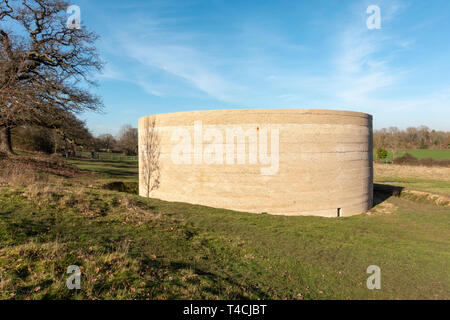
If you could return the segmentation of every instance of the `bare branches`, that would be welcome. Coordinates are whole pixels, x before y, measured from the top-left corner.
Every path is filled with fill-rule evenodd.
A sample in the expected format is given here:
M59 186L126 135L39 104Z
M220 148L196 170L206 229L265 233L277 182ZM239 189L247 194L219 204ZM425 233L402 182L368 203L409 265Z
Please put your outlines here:
M8 0L2 0L2 2L0 4L0 20L7 16L13 12L13 10L9 4Z
M118 143L119 145L127 155L137 155L138 153L138 129L134 128L130 125L124 125L121 129L118 138Z
M7 33L0 29L0 38L2 45L2 47L6 54L10 57L12 56L12 46L9 37Z
M67 28L66 23L65 9L68 7L68 3L60 1L50 0L46 1L36 0L23 0L21 5L15 6L13 12L8 14L9 19L22 27L27 35L24 39L27 44L27 52L24 53L24 58L27 62L26 69L17 71L22 73L19 77L26 78L23 74L37 69L51 69L59 73L63 76L69 75L84 80L88 80L89 73L100 71L103 65L101 61L96 53L95 42L99 37L85 28L79 30Z
M51 110L60 110L64 112L79 112L87 109L92 110L99 110L103 107L100 98L92 94L79 84L85 82L91 85L96 84L91 78L92 74L101 70L104 65L97 54L95 44L98 36L83 27L79 30L69 29L66 24L66 8L70 5L66 2L57 0L0 0L0 127L12 127L25 123L37 124L46 126L51 125ZM5 29L4 25L14 25L14 32Z
M142 196L142 192L148 197L150 197L151 192L159 188L160 181L160 166L159 162L160 152L160 138L156 130L156 119L144 118L144 120L139 133L139 145L140 167L141 175L140 173L141 185L145 188L141 192Z
M374 148L378 149L379 148L396 150L403 149L446 149L450 148L450 132L432 130L424 126L418 127L409 127L405 130L401 130L395 127L386 128L374 131Z

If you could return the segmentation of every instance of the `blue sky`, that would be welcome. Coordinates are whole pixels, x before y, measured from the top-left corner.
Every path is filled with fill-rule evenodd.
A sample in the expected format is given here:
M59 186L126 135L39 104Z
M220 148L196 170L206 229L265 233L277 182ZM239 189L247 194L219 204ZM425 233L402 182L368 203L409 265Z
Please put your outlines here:
M103 114L86 113L81 116L95 134L106 133L116 134L123 124L136 125L139 117L152 114L194 110L208 110L238 108L312 108L362 111L373 115L375 129L392 126L401 127L426 125L433 129L450 130L450 0L413 1L399 0L376 1L351 0L231 1L179 1L119 0L101 1L84 0L71 2L81 7L82 22L101 36L98 46L100 54L107 64L103 73L97 77L100 85L95 91L103 97L105 109ZM365 11L370 4L381 8L381 29L369 30L365 23L370 15Z

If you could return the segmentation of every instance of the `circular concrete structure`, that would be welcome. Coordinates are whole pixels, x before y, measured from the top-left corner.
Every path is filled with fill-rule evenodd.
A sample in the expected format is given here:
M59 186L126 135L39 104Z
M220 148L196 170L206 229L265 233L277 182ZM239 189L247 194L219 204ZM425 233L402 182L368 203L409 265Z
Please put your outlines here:
M281 215L310 215L330 217L349 216L366 212L373 206L373 164L372 145L373 135L371 115L356 112L324 110L234 110L186 112L151 116L139 119L140 150L144 149L143 133L148 132L149 120L156 120L155 130L160 140L160 186L149 195L167 201L183 202L240 211ZM140 151L140 195L147 196L143 173L144 157Z

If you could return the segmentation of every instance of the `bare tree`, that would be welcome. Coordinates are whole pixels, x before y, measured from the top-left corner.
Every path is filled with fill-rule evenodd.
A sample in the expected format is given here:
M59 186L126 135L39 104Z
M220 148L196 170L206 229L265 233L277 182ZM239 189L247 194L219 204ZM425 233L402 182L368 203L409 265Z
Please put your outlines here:
M399 131L397 127L390 127L389 126L388 131L390 135L390 142L392 153L392 160L395 160L396 156L396 152L398 145L398 141L394 138L398 135Z
M144 186L146 197L150 197L151 192L159 188L160 170L159 158L160 156L160 139L155 127L156 123L155 119L144 118L144 130L139 133L139 155L140 153L139 161L141 185Z
M8 153L12 152L11 141L10 137L12 128L22 124L39 125L48 125L54 110L57 109L69 112L79 112L87 109L98 110L103 106L100 99L88 91L83 84L94 85L95 83L88 78L91 73L101 71L102 65L94 46L97 36L93 33L88 31L84 26L80 29L72 29L67 27L66 9L70 6L67 2L58 0L0 0L0 137L2 141L0 149Z
M374 132L374 144L375 148L393 149L394 155L398 149L421 149L425 148L436 149L450 149L450 132L444 131L431 130L425 126L421 126L417 128L409 127L405 130L399 130L398 128L394 127L378 130Z
M110 152L114 147L116 143L116 141L112 135L110 134L101 134L103 135L99 135L96 139L97 144L97 148L102 150L106 150L106 152Z
M124 125L121 129L117 141L118 139L118 145L123 151L126 155L137 155L138 153L138 130L130 125Z

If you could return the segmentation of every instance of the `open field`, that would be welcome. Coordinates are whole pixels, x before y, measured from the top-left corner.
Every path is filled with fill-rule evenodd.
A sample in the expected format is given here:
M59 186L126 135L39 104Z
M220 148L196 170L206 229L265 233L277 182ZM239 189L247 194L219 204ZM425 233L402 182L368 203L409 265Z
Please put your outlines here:
M401 157L407 153L408 153L419 159L431 158L435 160L439 160L450 159L450 149L442 150L438 150L416 149L410 149L408 150L396 150L396 158ZM393 157L393 153L392 150L387 150L388 152L388 156L386 160L391 161L392 161ZM374 154L376 155L376 151Z
M442 194L450 195L450 168L446 167L431 167L403 165L383 164L375 163L374 167L375 183L395 185L421 191L427 191Z
M136 156L128 156L121 154L113 153L101 152L97 152L96 151L95 156L97 160L118 161L138 161L138 157ZM91 153L89 152L80 152L76 155L82 158L89 159L91 159Z
M384 193L376 194L378 205L367 214L341 219L310 217L283 217L250 214L179 203L170 203L104 189L104 184L113 181L137 182L136 162L70 161L83 170L79 176L65 177L50 174L46 182L22 183L0 187L0 299L109 299L359 299L450 299L450 214L449 204L435 202L427 198L406 196L394 197ZM437 168L427 171L377 166L375 171L379 182L389 178L393 181L419 179L432 182L426 189L448 194L448 176ZM82 291L70 291L65 286L67 266L76 264L82 268ZM366 288L366 268L371 265L379 265L382 271L382 289L373 291Z
M138 160L87 160L77 159L79 160L68 160L69 163L75 166L84 171L95 173L99 174L103 180L117 180L131 182L138 182Z

